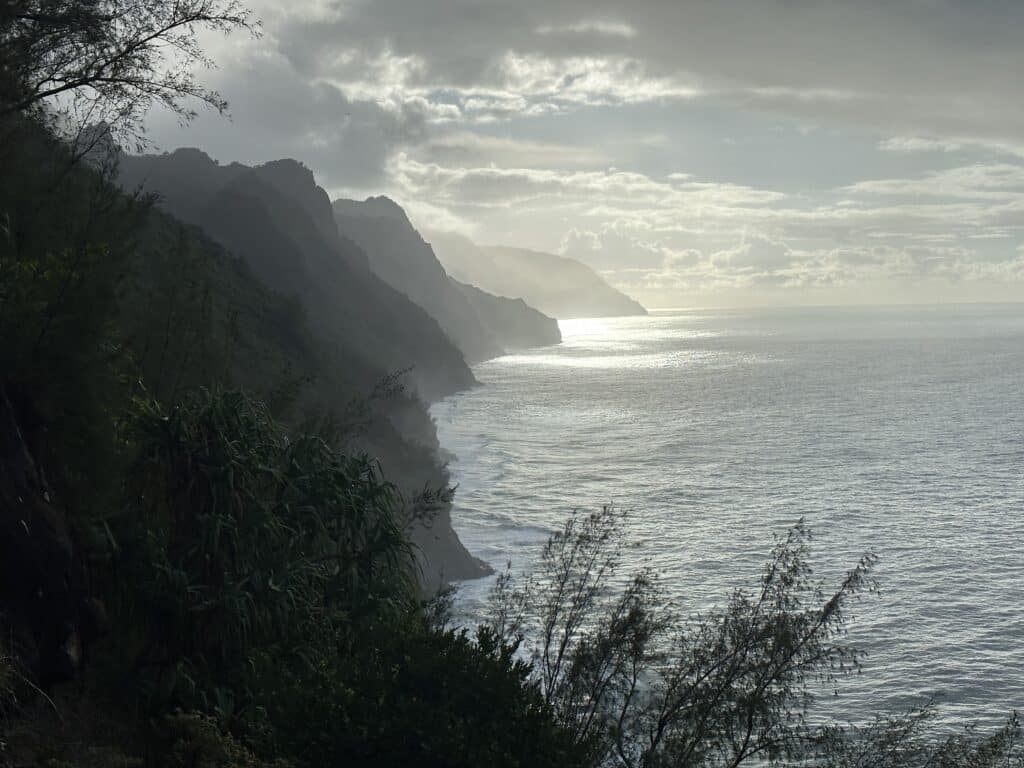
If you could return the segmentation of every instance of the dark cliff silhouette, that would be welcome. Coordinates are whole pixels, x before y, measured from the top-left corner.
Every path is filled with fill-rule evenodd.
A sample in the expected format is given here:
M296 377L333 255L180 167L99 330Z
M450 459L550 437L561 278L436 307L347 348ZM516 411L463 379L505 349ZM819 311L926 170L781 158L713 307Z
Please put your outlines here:
M436 435L425 403L476 383L462 355L427 312L368 270L366 255L354 243L338 235L327 195L316 183L311 172L295 161L283 160L252 168L237 164L221 166L200 151L187 149L164 155L120 157L119 182L126 189L154 193L162 210L201 228L192 235L201 241L209 237L252 270L254 277L281 295L295 299L294 311L303 315L317 359L294 362L293 342L270 330L258 337L280 345L291 378L314 382L301 387L316 390L305 398L327 408L344 411L346 403L369 394L392 374L407 369L417 397L388 395L376 405L379 417L362 416L352 447L370 452L410 500L425 490L446 489L449 477L438 456ZM430 518L413 527L412 538L417 545L424 588L433 589L445 579L471 578L486 573L486 568L466 551L450 526L450 503L445 498L431 503ZM237 287L227 286L220 293L237 292Z
M448 275L431 247L414 228L403 209L387 197L372 197L364 201L341 199L334 201L334 216L340 233L356 242L367 255L370 269L426 310L440 325L470 361L478 361L499 355L509 349L557 343L560 339L557 322L523 303L506 304L482 291L470 295Z
M119 178L123 187L156 193L164 210L199 227L250 265L257 277L279 292L300 297L308 311L313 327L350 359L354 370L365 370L373 377L406 368L419 393L428 400L471 386L475 381L460 353L437 324L424 310L375 275L368 267L365 254L352 242L338 235L327 194L316 184L311 171L295 161L281 160L252 168L237 164L222 166L198 150L183 149L170 154L122 157Z

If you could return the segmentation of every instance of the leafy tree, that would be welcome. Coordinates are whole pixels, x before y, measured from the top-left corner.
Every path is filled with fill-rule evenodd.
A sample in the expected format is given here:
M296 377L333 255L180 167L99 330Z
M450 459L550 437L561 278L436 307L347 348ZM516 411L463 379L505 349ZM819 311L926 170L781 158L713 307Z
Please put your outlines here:
M76 518L115 502L117 450L111 427L111 413L124 402L126 366L116 326L119 289L133 259L137 229L147 210L145 203L119 192L110 184L106 171L73 163L68 147L27 120L10 119L15 142L0 145L0 326L0 393L12 403L12 417L34 462L45 470L50 497L58 498Z
M5 632L28 677L44 687L71 676L81 661L81 645L92 629L86 611L86 590L76 544L79 523L119 502L120 447L114 437L111 414L122 405L125 392L121 352L112 330L119 279L131 250L130 243L138 208L130 198L114 192L98 173L68 162L70 150L25 119L8 120L18 141L0 144L0 353L0 590Z
M108 588L117 596L110 607L118 630L115 652L147 708L160 710L174 704L232 716L245 712L284 670L296 664L311 666L348 638L362 621L406 610L416 596L409 547L393 517L396 495L367 457L342 457L316 436L288 439L260 402L240 392L200 392L167 412L152 399L138 397L125 429L138 454L127 479L128 509L108 522L114 547Z
M815 690L859 668L859 652L844 642L849 604L873 588L874 555L867 555L831 590L812 579L808 558L810 534L801 522L775 544L756 591L736 590L725 609L687 621L668 610L652 573L641 571L614 594L622 538L620 513L608 509L573 517L544 546L537 575L519 584L506 572L494 588L489 626L509 643L525 638L537 686L571 735L578 751L590 755L593 765L628 768L809 764L841 768L857 765L898 765L883 760L884 755L902 755L907 765L1002 766L1000 760L1021 759L1016 721L986 741L964 736L944 741L923 738L920 717L895 718L859 732L836 727L822 728L811 719Z
M517 645L505 643L488 627L480 627L474 636L465 631L434 627L419 614L400 621L377 624L361 636L361 641L304 680L297 688L278 698L273 716L288 753L301 756L300 764L311 767L343 765L391 768L426 766L517 768L571 768L588 764L531 678L530 664L517 657Z
M160 104L187 121L195 114L192 103L199 102L224 113L227 104L217 93L201 85L194 76L196 67L212 67L196 36L203 29L227 32L239 29L257 32L248 10L235 0L9 0L0 7L0 116L27 111L41 115L44 103L52 106L64 122L78 128L106 121L119 135L142 138L142 116L155 104Z
M897 716L879 716L867 726L847 728L832 726L823 729L808 762L819 768L856 768L861 765L876 768L1010 768L1024 766L1024 746L1018 715L1012 715L1003 726L986 736L978 734L976 728L969 726L956 733L943 732L934 727L935 706L933 701L922 707Z

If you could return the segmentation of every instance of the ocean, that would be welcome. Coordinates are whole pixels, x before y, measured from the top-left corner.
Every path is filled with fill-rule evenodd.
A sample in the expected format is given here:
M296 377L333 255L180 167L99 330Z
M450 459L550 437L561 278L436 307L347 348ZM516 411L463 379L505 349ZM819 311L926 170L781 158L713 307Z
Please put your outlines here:
M867 551L876 553L881 592L857 603L849 640L867 651L862 674L843 682L820 702L819 711L855 721L939 698L944 723L996 722L1024 702L1024 304L908 307L663 311L645 317L562 321L563 344L496 358L473 369L482 386L438 402L432 410L458 491L452 515L456 531L472 553L500 569L529 572L543 542L573 511L612 504L626 511L626 570L652 566L675 608L688 615L723 606L733 589L754 586L774 538L802 518L812 530L815 574L833 584ZM463 583L455 606L467 622L479 615L493 578Z

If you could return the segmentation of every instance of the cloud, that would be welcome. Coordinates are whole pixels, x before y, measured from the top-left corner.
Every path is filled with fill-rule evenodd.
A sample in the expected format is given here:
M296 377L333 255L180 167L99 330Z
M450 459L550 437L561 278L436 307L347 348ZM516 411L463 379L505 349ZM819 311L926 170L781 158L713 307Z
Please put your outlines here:
M800 301L803 296L843 296L847 300L863 301L863 286L873 286L876 292L880 286L898 287L892 298L909 297L922 286L960 286L967 289L975 285L987 290L994 285L1005 285L1012 296L1013 286L1024 284L1024 255L1014 254L991 260L979 259L977 254L965 249L919 246L900 248L881 246L798 251L766 238L746 236L737 246L705 256L693 250L678 261L667 260L661 268L605 270L606 277L624 289L640 295L663 297L682 294L692 297L704 295L780 296L785 301Z
M431 100L441 94L495 98L509 91L552 109L574 102L686 98L701 94L797 117L867 125L905 135L956 136L1019 141L1024 133L1024 87L1017 74L1024 69L1024 52L1018 41L1024 10L1021 4L984 0L985 10L954 0L810 4L773 0L739 0L721 3L638 0L627 7L610 0L524 0L520 3L467 4L467 0L339 0L334 3L319 1L316 14L283 14L280 34L281 48L299 69L319 77L336 78L338 51L355 51L362 61L383 55L416 65L406 71L403 89ZM372 69L363 80L376 81Z
M738 271L748 270L758 273L772 272L790 265L793 259L793 252L783 243L760 235L745 236L736 247L718 252L712 255L711 262L715 265Z
M331 82L347 93L391 106L412 99L422 103L425 111L435 122L461 121L470 124L488 123L523 116L538 116L562 112L574 108L645 103L661 99L693 99L701 93L693 81L653 74L642 59L625 56L561 56L554 58L536 53L510 50L480 63L484 69L473 83L463 85L435 80L426 61L419 55L400 55L389 49L373 52L347 51L310 71L310 77Z
M964 149L965 143L956 139L940 139L917 136L897 136L879 142L879 148L884 151L905 153L914 152L952 152Z
M424 141L413 153L419 161L457 168L469 168L483 166L516 167L529 167L542 169L606 167L609 163L609 157L597 149L577 145L489 135L465 130L437 133Z
M782 193L729 183L666 180L660 181L640 173L621 170L564 170L528 167L456 167L416 160L405 152L394 157L391 167L392 176L411 192L418 195L432 194L436 200L458 205L507 207L515 204L536 203L556 197L558 205L574 204L582 207L599 201L605 206L618 205L627 210L651 205L696 213L700 210L742 205L753 206L775 202L785 197Z
M943 153L984 151L1024 158L1024 140L1006 141L976 138L956 137L900 136L896 136L880 141L878 145L882 151L897 153Z
M603 225L598 231L582 230L575 228L570 229L562 239L558 253L581 261L599 269L608 269L625 263L635 268L648 268L663 264L675 258L677 254L662 244L636 236L621 225ZM679 253L680 263L683 255Z
M1023 168L1009 164L982 164L956 167L911 178L878 180L854 184L814 200L749 186L701 180L680 171L658 178L635 172L610 170L576 171L553 168L445 167L398 156L394 173L408 199L427 197L477 223L491 241L508 241L557 251L601 270L614 282L628 289L715 291L727 288L788 290L811 286L847 286L871 281L934 278L952 283L975 280L1017 280L1021 274L1014 261L1024 222L1024 191L1016 185ZM557 246L541 238L559 232ZM525 233L520 224L525 215L532 225ZM533 233L542 233L536 241L522 242Z
M422 105L414 101L390 106L371 100L354 99L329 82L307 80L292 69L287 60L276 53L246 47L225 70L216 73L213 85L230 97L231 120L204 113L184 132L172 115L156 113L149 124L149 134L158 149L171 149L184 144L200 146L222 161L261 162L282 157L297 158L315 170L320 183L335 187L358 188L383 184L386 162L395 148L422 141L428 119Z
M537 28L537 34L556 36L588 36L592 35L613 37L632 38L636 36L637 32L635 28L629 24L621 21L592 19L594 20L585 20L559 26L546 24Z
M627 6L607 0L523 0L517 4L446 0L304 0L287 4L255 0L268 34L258 43L210 38L220 68L209 80L232 102L234 123L202 118L185 134L167 117L153 120L151 132L161 146L200 145L220 159L256 162L288 155L303 160L334 195L390 194L427 228L456 230L480 240L558 251L587 262L621 285L649 291L792 290L911 280L1017 284L1024 245L1024 49L1018 41L1024 4L984 0L984 11L953 0L841 3L746 0L714 3L639 0Z
M1010 200L1024 196L1024 166L1018 164L1000 163L989 163L957 167L929 173L921 177L912 179L888 179L861 181L843 188L844 192L891 196L924 197L940 197L997 200Z

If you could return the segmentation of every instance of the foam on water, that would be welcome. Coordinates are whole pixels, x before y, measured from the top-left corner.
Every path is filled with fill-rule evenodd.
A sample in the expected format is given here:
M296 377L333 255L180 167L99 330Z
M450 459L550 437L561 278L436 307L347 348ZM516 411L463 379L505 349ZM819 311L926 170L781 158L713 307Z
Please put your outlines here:
M459 488L453 518L459 535L473 553L498 566L529 570L543 540L576 508L613 503L629 511L630 564L654 566L679 609L694 613L721 604L733 588L754 585L773 538L803 516L815 533L814 556L817 573L837 580L865 550L878 553L882 593L860 603L851 638L869 652L864 675L843 684L834 708L845 719L907 705L939 692L948 703L946 715L997 716L1024 705L1024 474L1024 306L991 306L654 313L650 317L562 322L563 344L488 361L474 370L483 386L440 403L432 409ZM464 584L459 606L470 614L478 611L491 580Z

